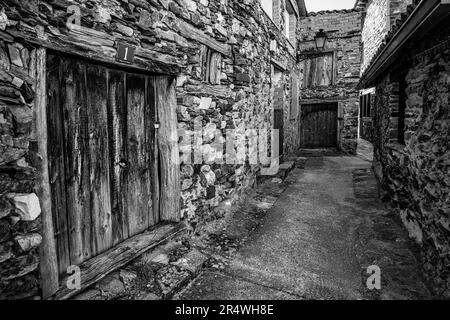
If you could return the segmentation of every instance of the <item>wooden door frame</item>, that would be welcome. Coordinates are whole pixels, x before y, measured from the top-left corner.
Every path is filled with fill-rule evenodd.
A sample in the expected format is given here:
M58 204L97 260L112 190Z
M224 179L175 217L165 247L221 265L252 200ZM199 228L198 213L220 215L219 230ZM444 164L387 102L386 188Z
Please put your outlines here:
M318 99L310 99L306 100L299 100L299 121L298 123L299 127L300 149L302 146L302 136L301 131L302 121L301 117L302 113L302 108L304 105L325 104L337 104L337 139L336 144L338 151L342 150L342 131L344 123L343 101L346 101L343 99L332 99L328 100Z
M70 290L64 287L67 277L60 282L59 277L55 238L54 236L52 203L48 165L47 88L47 47L36 47L36 97L34 101L35 134L37 142L39 162L37 169L39 173L37 179L37 193L40 200L42 225L42 242L40 248L40 271L42 295L44 299L64 299L72 296L104 277L108 273L124 265L146 251L159 244L175 234L182 232L184 228L179 224L174 225L161 223L153 228L129 239L80 265L81 272L82 286L81 290ZM160 217L162 222L179 222L181 218L179 199L181 193L179 159L178 139L174 136L177 132L175 77L171 75L161 75L169 80L166 87L164 85L166 100L157 101L162 105L157 105L159 119L164 120L157 131L158 151L160 156L161 168L168 172L162 172L162 184L170 186L169 192L165 192L166 196L160 198L159 205L160 209ZM115 256L115 260L111 263L105 263L105 257ZM95 59L87 59L90 63L104 65L104 63ZM56 54L67 56L63 51L51 50ZM116 65L112 64L110 68L123 69L121 64ZM95 274L95 267L104 273ZM157 166L153 166L153 170L157 170ZM83 60L81 56L76 57Z

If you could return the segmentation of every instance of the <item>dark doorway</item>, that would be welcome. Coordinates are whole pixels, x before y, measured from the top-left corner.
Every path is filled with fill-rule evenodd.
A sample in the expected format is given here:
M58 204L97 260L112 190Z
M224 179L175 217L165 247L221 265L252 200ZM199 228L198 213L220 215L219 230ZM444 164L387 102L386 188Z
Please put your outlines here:
M284 114L283 109L284 101L283 97L284 93L284 88L282 87L277 87L276 89L275 87L274 98L274 120L273 129L278 130L279 130L279 157L283 156L284 152Z
M310 149L317 148L326 148L337 147L338 141L337 142L338 126L338 103L318 103L316 104L303 104L301 107L301 120L300 127L301 135L301 147Z

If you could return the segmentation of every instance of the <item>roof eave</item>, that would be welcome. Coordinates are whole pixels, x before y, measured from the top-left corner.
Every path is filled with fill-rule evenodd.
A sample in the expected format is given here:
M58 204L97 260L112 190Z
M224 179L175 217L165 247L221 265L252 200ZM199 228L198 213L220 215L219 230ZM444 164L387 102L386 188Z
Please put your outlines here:
M368 69L364 72L358 85L359 90L373 85L375 81L399 56L400 50L405 44L409 40L415 35L424 33L429 30L442 20L442 18L450 13L450 0L425 0L421 1L384 48L372 62Z

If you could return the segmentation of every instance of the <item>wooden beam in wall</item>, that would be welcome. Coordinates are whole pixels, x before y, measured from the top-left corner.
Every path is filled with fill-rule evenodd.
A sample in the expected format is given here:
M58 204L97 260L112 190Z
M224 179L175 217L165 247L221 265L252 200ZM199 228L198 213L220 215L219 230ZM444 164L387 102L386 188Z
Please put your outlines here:
M287 66L286 63L283 62L275 59L273 58L271 58L271 63L276 67L283 72L285 72L287 70Z
M22 30L12 29L7 31L13 36L24 40L29 43L65 54L74 55L93 61L137 71L145 71L158 74L178 75L185 66L185 61L182 59L141 47L136 47L134 62L130 64L118 61L116 58L116 42L120 41L120 38L112 36L107 33L83 27L71 26L69 32L62 34L54 34L47 32L44 37L37 37L35 33L26 29Z
M180 19L178 19L175 23L174 27L183 37L197 41L222 54L228 57L232 56L231 55L231 46L225 43L217 41L217 40L198 29L186 22Z
M36 51L36 95L34 105L36 132L36 137L38 145L38 156L40 159L40 168L38 168L39 176L37 183L38 187L38 196L40 200L41 210L42 232L42 242L40 248L40 271L42 294L44 299L48 298L58 290L58 269L55 240L54 236L50 187L48 168L47 143L47 128L46 65L47 58L45 48L38 48Z

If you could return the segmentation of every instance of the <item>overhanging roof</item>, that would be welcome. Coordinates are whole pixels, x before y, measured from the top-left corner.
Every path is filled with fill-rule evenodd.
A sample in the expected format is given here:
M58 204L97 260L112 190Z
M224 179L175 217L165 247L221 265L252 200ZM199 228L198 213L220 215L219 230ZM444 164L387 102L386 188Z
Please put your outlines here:
M299 12L300 13L300 17L304 17L307 16L307 12L305 2L304 0L297 0Z
M405 45L409 41L419 37L434 27L444 19L450 15L450 0L422 0L414 7L413 11L405 15L389 33L385 39L385 43L379 50L362 76L358 88L361 89L373 85L376 79L399 59L402 54L401 50Z
M367 5L369 0L356 0L354 5L354 9L365 9L366 5Z

